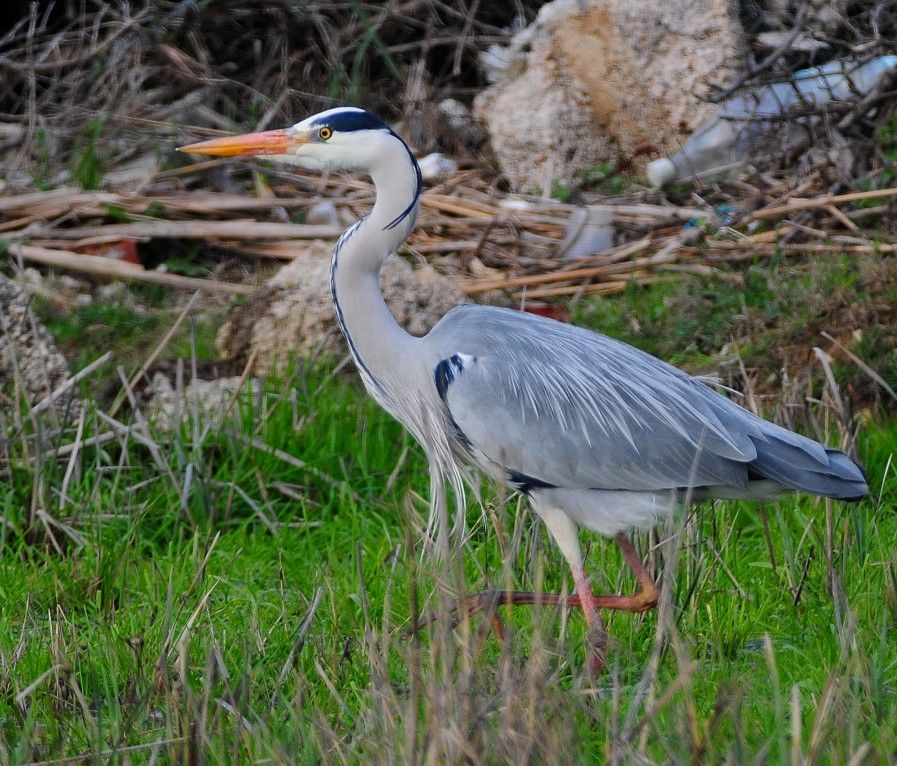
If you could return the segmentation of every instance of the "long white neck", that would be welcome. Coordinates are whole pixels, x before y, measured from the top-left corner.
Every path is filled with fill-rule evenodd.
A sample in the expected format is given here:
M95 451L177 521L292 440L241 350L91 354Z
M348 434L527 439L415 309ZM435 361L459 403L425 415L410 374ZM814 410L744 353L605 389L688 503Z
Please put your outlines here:
M390 411L390 385L405 367L406 360L413 358L416 339L399 326L385 302L380 289L379 276L382 265L389 254L397 249L414 226L420 187L417 165L404 143L394 135L383 132L372 138L378 142L375 162L368 168L376 190L376 202L370 214L347 230L336 245L331 266L331 287L338 321L366 387Z

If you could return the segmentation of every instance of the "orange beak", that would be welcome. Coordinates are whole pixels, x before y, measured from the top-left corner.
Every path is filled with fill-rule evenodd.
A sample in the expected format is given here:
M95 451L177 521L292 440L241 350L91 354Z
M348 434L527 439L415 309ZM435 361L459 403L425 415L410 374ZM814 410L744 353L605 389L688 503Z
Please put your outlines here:
M308 141L307 137L299 133L292 133L286 130L272 130L261 132L218 138L192 144L178 148L182 152L218 157L278 155L290 154L291 149Z

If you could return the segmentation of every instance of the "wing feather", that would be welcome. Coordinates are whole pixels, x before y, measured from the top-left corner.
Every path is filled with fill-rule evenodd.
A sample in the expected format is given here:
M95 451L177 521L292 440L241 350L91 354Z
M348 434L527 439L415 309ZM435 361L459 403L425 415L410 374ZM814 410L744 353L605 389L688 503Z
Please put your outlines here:
M747 464L758 457L754 439L765 439L759 420L683 372L635 348L583 329L510 310L471 306L454 309L427 336L443 364L452 359L453 378L440 393L454 423L477 452L502 469L554 486L590 489L650 490L712 485L745 486L748 479Z

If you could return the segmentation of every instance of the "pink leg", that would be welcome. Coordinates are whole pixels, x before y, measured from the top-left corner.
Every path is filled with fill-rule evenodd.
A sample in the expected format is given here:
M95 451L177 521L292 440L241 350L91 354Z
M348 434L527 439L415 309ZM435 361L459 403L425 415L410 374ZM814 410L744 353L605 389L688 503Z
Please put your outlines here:
M582 567L572 567L572 572L579 601L588 627L587 648L589 654L587 662L589 670L595 676L599 675L603 668L606 655L608 639L604 625L595 605L595 598L590 588L586 574Z
M603 667L607 645L607 635L598 609L611 609L640 613L655 607L659 599L659 591L641 561L635 548L626 536L621 533L614 538L624 557L640 585L638 593L631 595L593 595L582 564L570 563L576 589L575 593L563 597L558 594L491 589L478 594L460 599L452 609L454 625L464 618L482 612L488 615L496 635L502 640L504 633L503 626L496 612L499 606L526 605L548 605L572 607L581 607L589 630L588 640L589 654L588 667L596 675ZM414 633L435 620L437 615L433 614L420 620L408 633Z

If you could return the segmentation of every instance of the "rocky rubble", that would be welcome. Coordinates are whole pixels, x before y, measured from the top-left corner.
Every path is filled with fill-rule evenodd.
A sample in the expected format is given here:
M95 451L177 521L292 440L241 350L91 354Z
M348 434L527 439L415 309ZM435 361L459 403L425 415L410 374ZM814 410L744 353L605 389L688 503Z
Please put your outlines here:
M488 57L496 84L483 91L475 101L475 115L488 127L492 147L503 171L517 190L549 192L553 179L573 179L584 170L602 162L640 171L650 159L673 152L697 125L713 112L714 106L700 99L712 85L731 82L740 72L744 41L736 6L727 0L667 0L659 4L650 0L556 0L542 8L535 22L515 36L507 48L490 50Z
M186 383L180 393L167 375L156 371L150 383L143 391L147 419L152 426L162 432L171 432L186 418L196 417L202 427L219 426L224 419L235 416L238 409L235 404L239 394L254 395L259 389L259 381L251 378L231 377L208 380L196 379Z
M69 378L69 369L67 361L57 349L51 335L36 318L30 307L30 298L26 291L0 273L0 392L4 395L20 394L25 396L28 404L32 406L45 398ZM64 396L57 405L65 407L66 401Z

